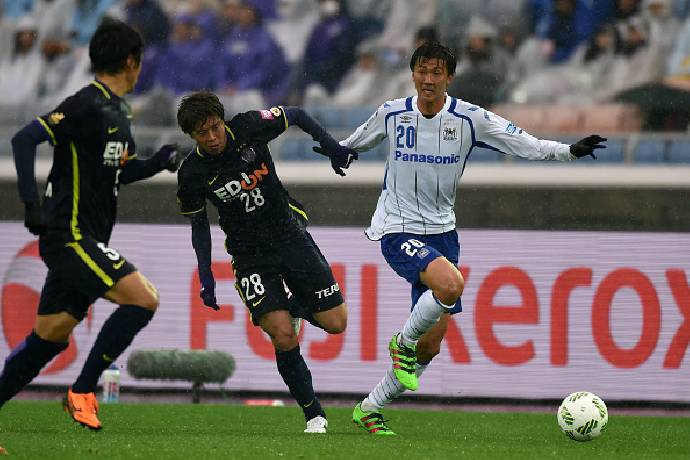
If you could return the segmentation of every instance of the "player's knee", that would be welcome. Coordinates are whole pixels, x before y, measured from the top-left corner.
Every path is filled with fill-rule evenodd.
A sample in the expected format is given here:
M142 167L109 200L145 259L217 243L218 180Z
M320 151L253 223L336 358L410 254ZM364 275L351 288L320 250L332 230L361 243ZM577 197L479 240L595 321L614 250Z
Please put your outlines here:
M148 292L147 295L144 295L140 302L137 305L143 308L152 312L156 311L159 305L159 298L157 294L158 293Z
M454 305L461 296L464 289L464 280L458 271L458 273L448 277L442 281L434 292L435 295L440 301L446 305Z
M337 316L330 320L328 324L324 325L324 329L330 334L338 334L342 333L346 330L347 324L347 316Z
M68 341L74 326L74 323L56 320L54 321L47 321L37 322L35 328L35 333L41 338L50 342L60 343Z
M273 344L276 349L282 351L286 351L290 350L294 348L298 345L298 338L290 324L286 327L281 327L277 328L269 333Z

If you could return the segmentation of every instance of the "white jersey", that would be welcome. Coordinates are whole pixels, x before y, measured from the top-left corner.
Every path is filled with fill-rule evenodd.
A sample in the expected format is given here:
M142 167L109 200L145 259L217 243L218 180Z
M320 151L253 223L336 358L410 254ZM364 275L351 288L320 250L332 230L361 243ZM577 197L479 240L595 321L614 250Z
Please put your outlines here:
M366 236L374 241L389 233L437 234L455 229L454 205L458 183L470 154L482 155L475 147L482 147L532 160L550 160L569 161L576 158L570 154L568 145L553 141L537 139L512 123L489 111L447 95L443 109L432 118L425 118L417 108L417 96L387 101L363 124L341 144L360 152L372 149L385 139L389 138L389 153L385 170L383 188L370 226L366 231Z

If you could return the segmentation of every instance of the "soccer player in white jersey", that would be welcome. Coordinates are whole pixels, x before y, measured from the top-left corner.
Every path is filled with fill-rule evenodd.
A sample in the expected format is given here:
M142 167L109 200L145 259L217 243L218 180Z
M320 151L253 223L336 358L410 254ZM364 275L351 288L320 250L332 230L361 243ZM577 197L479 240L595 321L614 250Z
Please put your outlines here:
M389 344L392 365L370 394L354 408L353 421L370 433L380 435L395 435L384 421L380 410L407 389L417 390L419 378L435 355L439 353L450 315L462 311L461 298L465 281L457 267L459 256L459 243L455 225L454 206L458 182L470 155L482 155L480 147L532 160L570 161L593 153L605 139L595 134L570 145L554 141L537 139L510 122L491 112L470 103L449 96L445 93L455 71L456 58L447 47L434 42L421 45L413 54L410 65L417 95L386 102L362 125L340 144L357 152L368 151L388 138L390 150L386 166L382 191L366 235L370 240L380 240L382 253L389 265L412 285L412 311L401 331L393 336Z

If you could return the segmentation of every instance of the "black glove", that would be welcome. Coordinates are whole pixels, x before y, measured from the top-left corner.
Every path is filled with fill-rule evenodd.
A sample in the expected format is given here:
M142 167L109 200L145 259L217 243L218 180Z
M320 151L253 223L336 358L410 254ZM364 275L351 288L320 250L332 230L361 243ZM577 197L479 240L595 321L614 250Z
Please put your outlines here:
M595 134L582 139L578 141L574 144L570 145L570 153L579 158L586 156L591 156L595 159L597 158L593 153L595 149L607 148L603 145L598 145L602 142L605 142L607 139Z
M168 144L161 147L153 156L159 164L160 170L166 169L171 172L176 172L183 158L183 155L178 150L178 144Z
M40 235L44 233L46 229L46 224L44 219L40 202L27 202L25 205L25 212L24 225L33 235Z
M346 176L342 169L347 169L353 161L358 159L358 153L354 150L348 147L343 146L337 143L336 142L333 146L327 147L322 144L319 146L313 147L313 151L322 155L329 157L331 161L331 165L336 174L342 176Z
M215 294L215 281L212 276L210 278L206 277L200 277L202 287L200 291L200 297L203 301L204 305L209 307L216 311L218 311L220 308L217 302Z

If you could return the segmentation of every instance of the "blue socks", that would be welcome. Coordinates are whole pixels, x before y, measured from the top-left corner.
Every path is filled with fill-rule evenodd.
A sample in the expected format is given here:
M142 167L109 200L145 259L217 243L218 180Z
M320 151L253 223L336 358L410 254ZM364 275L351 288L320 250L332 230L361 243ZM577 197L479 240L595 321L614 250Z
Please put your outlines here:
M68 346L68 342L60 343L51 342L43 339L33 331L9 354L5 361L5 366L0 377L0 406L13 397L25 386L33 380L39 373L41 369Z
M110 366L131 343L138 332L146 326L153 316L153 312L138 306L130 305L122 305L111 314L103 325L84 365L80 374L72 387L72 391L78 393L87 393L96 391L98 380L103 371Z
M276 350L276 360L278 370L293 397L303 410L306 422L307 421L319 415L325 417L325 413L314 393L311 374L300 352L299 345L292 349L287 351L282 351Z

